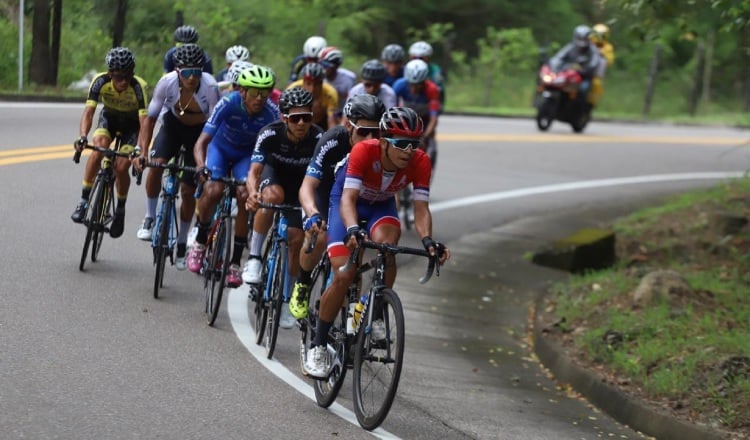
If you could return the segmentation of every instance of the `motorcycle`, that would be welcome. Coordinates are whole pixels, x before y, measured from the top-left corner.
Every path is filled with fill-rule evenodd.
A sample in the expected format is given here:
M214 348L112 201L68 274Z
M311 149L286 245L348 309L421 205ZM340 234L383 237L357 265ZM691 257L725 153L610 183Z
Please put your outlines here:
M580 85L583 79L578 70L577 65L571 64L562 66L558 69L554 69L548 64L543 64L540 69L537 90L536 106L537 110L536 120L539 130L547 131L554 120L570 123L574 132L582 133L591 118L591 106L587 104L582 104L577 98Z

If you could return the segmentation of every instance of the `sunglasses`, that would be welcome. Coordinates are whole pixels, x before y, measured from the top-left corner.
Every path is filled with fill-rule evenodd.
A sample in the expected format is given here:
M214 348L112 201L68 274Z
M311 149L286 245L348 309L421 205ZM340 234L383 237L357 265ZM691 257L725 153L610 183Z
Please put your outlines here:
M245 87L244 89L246 92L248 97L252 98L256 98L261 97L259 98L265 99L269 96L272 90L270 89L262 89L251 87Z
M299 113L289 114L285 115L289 122L294 124L298 124L300 122L308 123L312 122L313 116L313 112L301 112Z
M380 85L380 83L374 82L363 82L363 87L367 88L371 88L376 87Z
M186 79L190 78L192 76L202 76L203 69L201 68L180 68L179 71L181 76Z
M380 136L380 127L368 127L360 126L349 120L349 124L354 127L357 135L364 138L365 137L372 135L373 138L376 138Z
M414 139L403 139L383 138L395 148L402 151L415 150L419 147L420 140Z
M128 80L128 81L132 78L133 74L131 73L111 72L110 71L109 75L111 79L118 81Z

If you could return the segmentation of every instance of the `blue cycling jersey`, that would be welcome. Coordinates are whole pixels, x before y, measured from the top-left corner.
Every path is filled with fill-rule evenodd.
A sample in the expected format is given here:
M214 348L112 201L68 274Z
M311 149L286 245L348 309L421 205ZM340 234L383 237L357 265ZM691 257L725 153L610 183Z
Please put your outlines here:
M251 115L247 112L239 91L234 91L222 98L217 105L203 128L203 132L212 136L211 145L215 147L227 150L241 150L251 155L258 135L262 128L270 123L280 119L280 113L277 106L271 101L267 100L260 114Z

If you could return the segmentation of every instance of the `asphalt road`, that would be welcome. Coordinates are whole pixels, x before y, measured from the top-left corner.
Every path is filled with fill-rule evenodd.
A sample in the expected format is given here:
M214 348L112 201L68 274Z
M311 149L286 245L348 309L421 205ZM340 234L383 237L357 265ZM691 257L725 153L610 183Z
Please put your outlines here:
M80 273L77 268L85 230L68 219L79 196L82 167L70 161L82 105L0 103L0 174L4 248L0 258L0 438L180 438L371 438L351 419L351 387L345 385L336 408L324 411L311 401L309 383L299 375L296 330L282 331L275 361L257 360L246 325L245 295L241 288L230 294L214 329L205 325L201 282L195 276L168 268L162 299L152 299L151 247L134 237L145 208L143 187L131 187L125 234L117 240L106 239L99 261ZM552 238L559 228L545 227L542 220L563 214L584 220L627 208L662 195L711 184L726 174L747 170L750 159L746 130L594 122L583 136L558 123L549 133L538 133L532 120L447 116L440 119L438 168L432 193L436 237L457 251L443 275L420 289L414 282L423 267L410 261L404 262L397 285L407 312L407 360L395 406L376 435L385 438L426 439L444 438L521 439L639 438L637 434L556 387L534 361L526 339L526 309L547 278L562 278L558 272L535 272L531 281L510 270L501 255L511 255L517 265L527 248ZM522 247L487 248L486 244L498 236L524 238Z

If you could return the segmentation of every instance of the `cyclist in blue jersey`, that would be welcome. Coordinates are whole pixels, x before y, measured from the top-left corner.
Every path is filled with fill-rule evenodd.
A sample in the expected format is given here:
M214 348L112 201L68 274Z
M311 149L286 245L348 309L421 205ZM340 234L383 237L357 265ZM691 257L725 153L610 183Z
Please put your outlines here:
M409 49L409 55L411 59L420 59L428 64L428 78L440 88L440 102L444 107L445 97L445 78L442 69L435 63L430 61L433 54L433 49L431 45L424 41L419 41L412 44Z
M406 54L403 47L397 44L389 44L383 48L381 55L381 59L387 70L387 74L384 80L384 83L392 87L397 80L403 77L404 66L407 60L406 58Z
M303 53L295 57L292 61L288 84L290 84L296 81L300 78L300 72L305 65L311 62L319 62L320 52L328 45L326 39L320 36L310 36L305 42L303 46Z
M176 28L174 32L174 39L175 45L166 52L164 59L163 68L165 73L168 73L174 70L175 66L173 60L173 55L176 48L184 44L197 44L199 36L197 31L193 26L187 25L183 25ZM213 69L211 59L204 50L203 54L205 62L204 63L204 71L210 74L213 74Z
M278 107L267 99L274 85L273 76L269 69L263 66L256 65L241 72L238 81L241 89L223 97L206 123L194 149L196 166L200 168L205 167L210 173L210 179L233 176L241 182L245 179L249 170L255 142L261 128L280 117ZM209 230L213 214L223 192L224 183L214 180L209 180L205 184L202 196L198 200L198 232L188 258L188 268L191 272L199 273L204 259ZM244 206L248 195L241 184L237 189L237 205L238 209L235 225L234 250L227 273L226 284L230 287L236 287L242 284L239 266L243 251L247 244L248 222L248 213Z
M326 233L329 211L329 201L331 189L334 183L334 173L337 164L344 159L351 150L352 146L363 140L379 138L380 133L379 122L386 109L382 101L375 96L366 93L353 96L347 101L343 110L345 122L326 131L318 142L299 191L299 200L306 216L303 226L305 233L305 242L303 248L307 247L312 234L317 234L316 245L312 253L300 252L300 274L295 285L289 305L290 311L295 318L300 319L306 316L308 305L308 295L311 279L311 272L325 251L327 238Z

